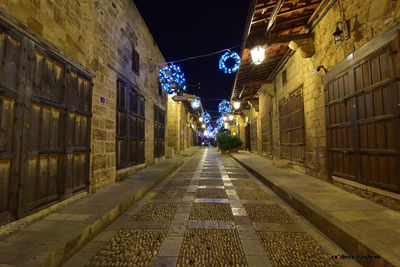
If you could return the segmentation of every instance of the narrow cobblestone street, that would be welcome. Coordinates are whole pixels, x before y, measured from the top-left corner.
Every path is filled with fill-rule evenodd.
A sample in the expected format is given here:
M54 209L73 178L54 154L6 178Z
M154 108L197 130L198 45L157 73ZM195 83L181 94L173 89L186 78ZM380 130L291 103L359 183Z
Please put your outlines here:
M332 256L344 254L342 250L292 209L264 185L229 156L217 153L214 148L206 148L199 151L184 165L162 182L70 258L63 266L278 266L360 266L356 261L332 259Z

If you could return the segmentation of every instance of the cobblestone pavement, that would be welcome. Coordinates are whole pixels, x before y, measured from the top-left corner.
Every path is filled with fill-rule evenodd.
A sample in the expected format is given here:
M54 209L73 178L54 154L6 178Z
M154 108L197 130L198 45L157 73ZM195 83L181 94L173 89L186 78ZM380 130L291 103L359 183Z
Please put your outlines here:
M238 164L230 156L218 154L213 147L199 151L184 165L150 192L68 260L64 266L308 266L360 266L355 261L333 259L332 256L346 254L336 245L299 215L265 186Z

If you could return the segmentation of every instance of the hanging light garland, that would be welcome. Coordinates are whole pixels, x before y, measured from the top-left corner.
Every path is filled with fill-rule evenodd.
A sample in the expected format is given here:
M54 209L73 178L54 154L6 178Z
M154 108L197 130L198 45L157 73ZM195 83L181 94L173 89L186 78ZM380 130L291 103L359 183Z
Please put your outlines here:
M211 117L209 113L207 112L203 112L202 115L204 122L205 123L209 123L211 119Z
M232 109L232 105L231 104L228 100L225 99L221 101L218 107L219 112L224 115L231 113Z
M197 110L200 106L200 101L197 99L193 99L191 103L191 107L195 110Z
M239 69L241 62L240 56L235 52L231 52L229 51L227 52L221 56L219 63L219 69L226 73L230 74L235 72ZM229 59L233 59L235 62L233 66L229 67L226 65L226 61Z
M180 92L186 90L185 78L184 75L179 66L172 64L172 65L165 67L159 71L160 81L163 88L168 94L171 94Z
M224 123L223 117L222 116L220 117L216 120L218 130L219 129L221 129L223 127Z

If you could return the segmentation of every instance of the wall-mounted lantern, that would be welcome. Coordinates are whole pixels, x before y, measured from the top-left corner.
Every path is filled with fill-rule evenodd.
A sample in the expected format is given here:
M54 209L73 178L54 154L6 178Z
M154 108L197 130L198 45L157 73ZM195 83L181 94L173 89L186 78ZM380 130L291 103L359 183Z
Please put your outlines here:
M260 45L259 45L255 47L250 51L253 63L257 65L261 64L263 61L265 57L265 47Z

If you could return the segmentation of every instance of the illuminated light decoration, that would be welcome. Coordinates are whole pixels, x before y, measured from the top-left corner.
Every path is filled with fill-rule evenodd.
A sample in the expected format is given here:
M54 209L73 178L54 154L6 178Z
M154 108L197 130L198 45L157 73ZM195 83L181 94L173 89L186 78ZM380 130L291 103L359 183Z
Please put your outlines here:
M240 102L234 102L233 107L235 108L233 109L237 109L236 110L240 108L241 104Z
M263 61L265 57L265 47L260 45L259 45L255 47L250 51L253 63L257 65L261 64Z
M240 56L235 52L233 52L227 51L226 53L221 56L219 63L219 69L226 73L230 74L235 72L239 69L241 62ZM229 59L233 59L235 62L233 66L231 67L227 67L226 65L226 61Z
M234 118L234 116L233 115L229 115L229 119L231 122Z
M218 111L222 114L225 115L231 113L232 109L232 107L231 103L227 100L222 100L219 105L218 107Z
M212 126L210 124L207 128L208 134L209 132L211 135L214 130Z
M184 75L179 66L175 65L172 64L172 65L165 67L159 71L160 81L163 88L168 94L172 94L180 92L186 90L186 84Z
M204 117L200 117L199 120L201 122L203 122L204 119L202 118Z
M223 121L226 121L227 119L227 117L225 116L223 116Z
M191 107L195 110L197 110L200 106L200 101L197 99L193 99L191 103Z
M224 123L224 117L221 117L216 120L218 130L219 129L221 129L223 127Z
M225 129L228 129L229 125L228 123L225 123L224 126Z
M203 119L205 123L209 123L211 119L211 117L209 113L207 112L203 112L202 115Z
M202 124L202 128L206 128L206 125L204 124Z

